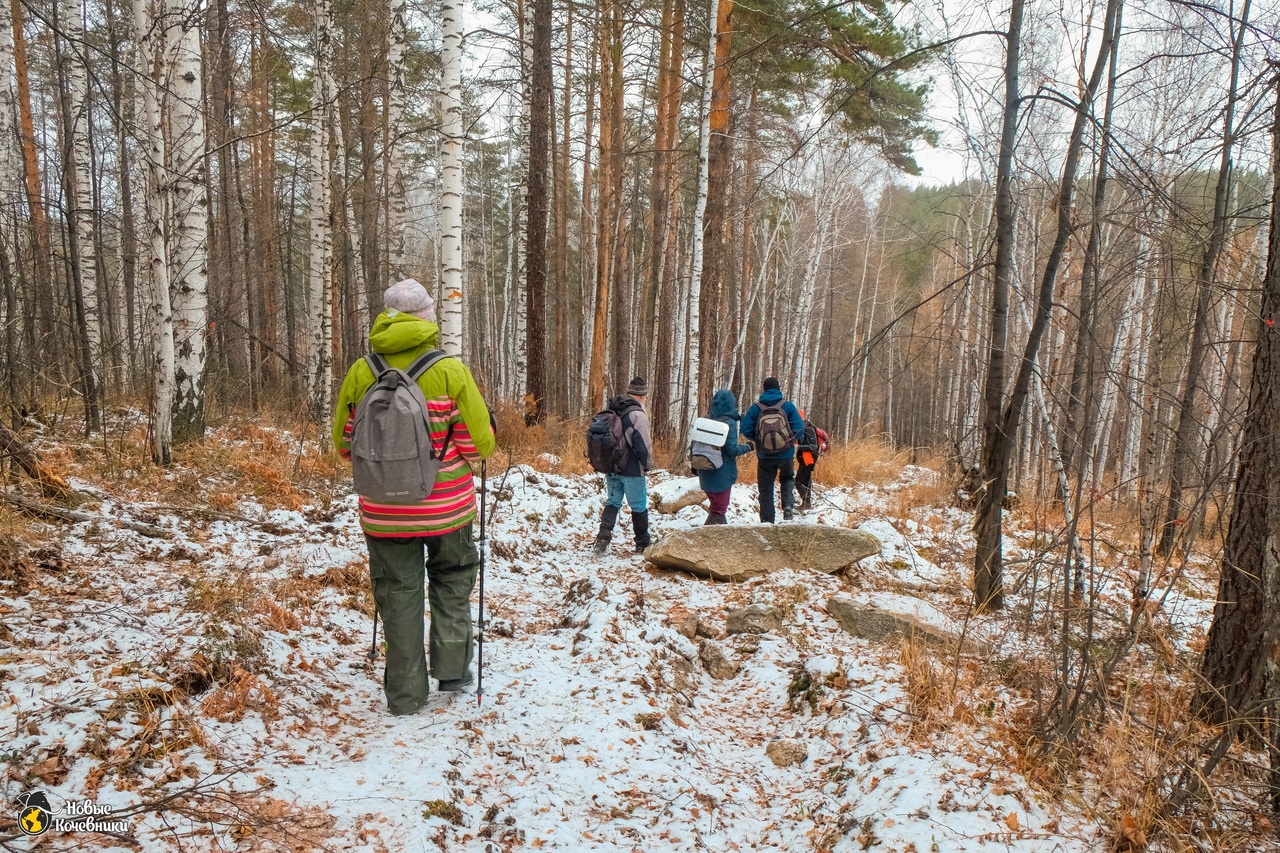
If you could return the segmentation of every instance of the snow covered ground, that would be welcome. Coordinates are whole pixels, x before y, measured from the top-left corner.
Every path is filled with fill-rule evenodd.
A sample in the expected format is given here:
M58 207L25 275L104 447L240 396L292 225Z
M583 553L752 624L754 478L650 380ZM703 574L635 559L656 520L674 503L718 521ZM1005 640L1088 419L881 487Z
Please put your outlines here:
M888 518L885 488L828 489L799 523L863 525L881 537L885 550L839 578L798 569L740 584L719 584L650 567L633 553L626 515L605 559L589 555L602 497L601 477L562 477L520 466L490 472L490 550L487 564L484 696L437 694L416 716L391 718L381 696L381 660L371 662L366 559L352 498L341 492L292 512L241 501L225 512L190 512L103 497L81 509L153 523L173 531L172 540L153 538L103 522L62 528L60 550L0 583L0 757L5 761L4 800L31 789L46 790L54 808L86 798L111 807L129 827L120 837L80 832L33 840L17 837L10 812L0 813L0 838L10 849L273 850L685 850L1080 851L1100 849L1102 829L1027 785L992 715L1021 697L999 681L974 688L966 723L939 725L912 710L902 647L852 638L824 610L835 592L869 603L890 594L918 598L920 618L964 624L967 598L959 564L938 565L923 557L965 537L966 514L939 508L940 530ZM755 602L779 605L786 612L782 630L763 635L723 635L726 609ZM690 613L741 671L729 680L712 679L700 662L698 643L675 630ZM696 506L653 518L655 532L701 523L705 512ZM755 489L736 487L729 523L754 521ZM774 740L800 747L804 761L777 767L765 751ZM939 653L938 667L965 672L966 664ZM934 475L910 468L898 486ZM979 625L967 625L969 635L999 643Z

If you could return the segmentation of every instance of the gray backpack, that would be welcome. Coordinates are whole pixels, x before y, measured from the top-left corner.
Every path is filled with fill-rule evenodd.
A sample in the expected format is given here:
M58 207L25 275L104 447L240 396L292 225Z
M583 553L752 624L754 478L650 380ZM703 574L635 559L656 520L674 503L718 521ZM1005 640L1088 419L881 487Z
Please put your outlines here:
M375 377L375 383L364 395L356 407L351 440L351 451L355 492L377 503L412 504L423 502L431 493L443 458L436 456L431 440L426 400L416 380L447 354L437 349L424 354L405 370L391 367L380 354L372 353L365 357Z

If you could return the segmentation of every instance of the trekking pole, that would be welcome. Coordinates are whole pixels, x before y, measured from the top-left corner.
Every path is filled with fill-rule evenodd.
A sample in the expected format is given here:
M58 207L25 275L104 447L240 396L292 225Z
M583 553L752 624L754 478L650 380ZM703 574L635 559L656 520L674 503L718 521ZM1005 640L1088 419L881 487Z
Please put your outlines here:
M484 588L485 562L487 546L487 460L481 460L481 485L479 555L480 559L479 580L478 654L477 671L477 705L481 704L483 693L483 667L484 617Z
M379 614L375 603L375 608L371 646L367 656L370 661L375 660L378 656L376 647L376 643Z

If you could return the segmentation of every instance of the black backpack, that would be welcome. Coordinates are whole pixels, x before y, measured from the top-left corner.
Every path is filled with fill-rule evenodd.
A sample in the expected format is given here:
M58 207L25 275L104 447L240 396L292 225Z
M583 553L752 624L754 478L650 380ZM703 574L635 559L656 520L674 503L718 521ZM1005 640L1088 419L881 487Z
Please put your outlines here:
M589 425L586 438L587 450L586 454L593 469L598 472L606 474L618 473L625 468L628 458L628 449L622 417L611 409L605 409L594 416Z
M766 455L781 455L794 443L796 438L792 431L786 414L783 410L781 402L773 405L761 407L755 428L756 444L758 450Z
M799 448L809 452L815 460L819 457L821 448L819 439L816 427L811 423L805 420L803 437L798 444Z

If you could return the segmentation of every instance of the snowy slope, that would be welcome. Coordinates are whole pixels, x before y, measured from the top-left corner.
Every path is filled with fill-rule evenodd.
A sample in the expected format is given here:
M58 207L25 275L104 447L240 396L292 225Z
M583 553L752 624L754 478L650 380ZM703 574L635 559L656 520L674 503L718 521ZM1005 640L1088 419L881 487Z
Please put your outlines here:
M800 523L868 523L886 549L842 578L795 570L733 586L660 571L629 552L629 522L623 521L607 558L589 555L603 491L600 477L561 477L517 467L490 473L491 547L487 568L484 696L435 694L426 709L405 719L387 716L381 694L381 661L370 663L365 557L352 498L340 493L331 504L268 512L249 502L217 519L103 500L89 508L108 516L128 512L175 531L171 542L98 523L64 528L60 564L8 584L0 636L0 723L7 760L6 800L31 787L47 790L55 804L88 796L123 813L170 797L163 805L126 815L140 850L468 850L549 848L575 850L1091 850L1099 831L1032 792L984 714L959 727L928 725L910 710L900 647L870 644L843 633L822 605L835 592L868 601L885 594L931 596L920 613L964 621L959 571L934 565L916 552L961 532L907 530L883 515L882 495L832 488ZM672 614L695 613L709 633L722 633L726 608L754 602L777 604L787 612L782 631L758 637L722 636L713 641L743 667L735 679L715 680L703 670L695 643L672 628ZM808 757L795 767L777 767L764 751L775 738L801 745ZM116 841L106 835L59 836L38 849L98 849ZM653 520L656 532L701 522L705 511L694 506ZM754 520L754 487L738 487L729 523ZM991 708L1017 701L1016 691L989 685ZM14 849L37 849L8 827L0 831ZM793 699L788 688L807 683L815 687Z

